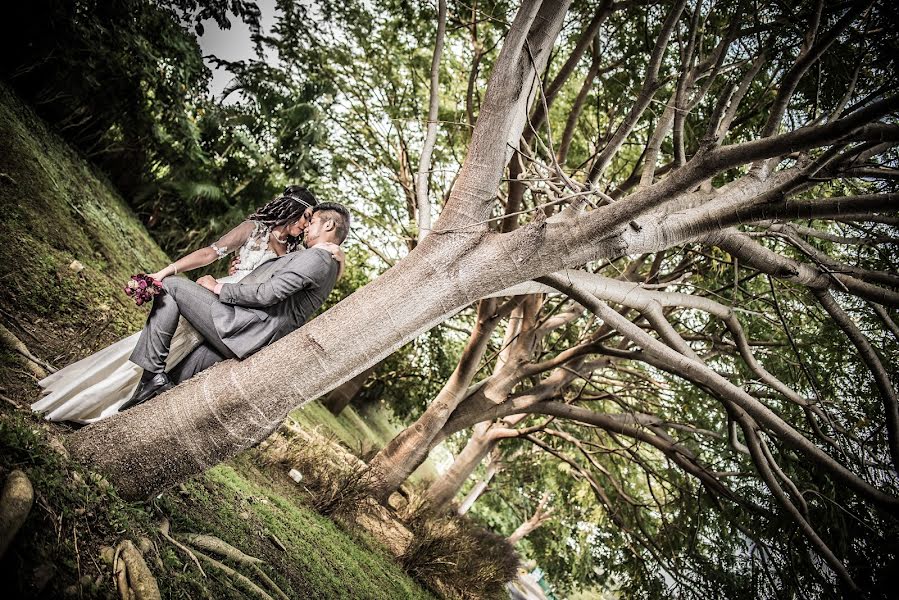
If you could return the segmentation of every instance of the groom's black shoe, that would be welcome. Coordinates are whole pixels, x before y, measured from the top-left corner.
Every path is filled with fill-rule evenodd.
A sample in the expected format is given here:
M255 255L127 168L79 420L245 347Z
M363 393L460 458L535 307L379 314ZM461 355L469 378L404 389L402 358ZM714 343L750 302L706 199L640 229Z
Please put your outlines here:
M156 374L150 378L141 381L131 398L118 408L118 412L122 412L132 407L140 404L166 391L174 386L168 375L165 372Z

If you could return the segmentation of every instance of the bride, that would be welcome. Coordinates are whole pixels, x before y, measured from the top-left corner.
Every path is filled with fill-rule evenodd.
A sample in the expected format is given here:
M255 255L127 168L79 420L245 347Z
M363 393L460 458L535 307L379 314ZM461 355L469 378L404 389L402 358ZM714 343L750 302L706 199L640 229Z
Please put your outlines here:
M90 356L68 366L40 381L43 397L31 406L33 411L43 413L47 420L90 423L115 414L123 403L131 396L140 380L142 369L128 360L141 333L137 332ZM264 262L302 248L302 233L318 200L302 186L288 186L283 194L262 207L212 245L190 253L149 276L160 281L166 277L205 266L236 251L236 271L219 282L235 283ZM171 344L166 370L171 370L201 342L202 338L187 321L182 318ZM343 269L343 253L338 247L328 243L328 248Z

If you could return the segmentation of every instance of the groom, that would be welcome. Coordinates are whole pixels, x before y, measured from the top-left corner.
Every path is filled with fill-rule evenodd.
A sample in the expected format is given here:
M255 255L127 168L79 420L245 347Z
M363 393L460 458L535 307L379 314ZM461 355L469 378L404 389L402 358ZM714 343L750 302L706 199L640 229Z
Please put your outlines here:
M323 242L342 244L350 229L350 215L345 207L336 203L321 203L314 207L311 218L304 231L304 251L294 252L262 264L237 284L220 283L210 276L204 276L195 283L183 278L166 278L163 282L164 293L157 296L130 360L145 369L141 381L132 397L119 408L120 412L150 399L215 363L230 358L242 359L302 326L326 299L337 279L338 264L329 251L311 246ZM182 315L204 338L205 342L173 369L174 382L165 371L170 344L179 320Z

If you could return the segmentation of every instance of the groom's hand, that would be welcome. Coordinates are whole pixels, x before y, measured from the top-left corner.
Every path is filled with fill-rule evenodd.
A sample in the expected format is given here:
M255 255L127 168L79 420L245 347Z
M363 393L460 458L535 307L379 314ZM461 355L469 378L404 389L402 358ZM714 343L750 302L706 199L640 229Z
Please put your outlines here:
M209 275L204 276L199 278L196 283L214 293L218 294L221 288L221 286L215 278Z

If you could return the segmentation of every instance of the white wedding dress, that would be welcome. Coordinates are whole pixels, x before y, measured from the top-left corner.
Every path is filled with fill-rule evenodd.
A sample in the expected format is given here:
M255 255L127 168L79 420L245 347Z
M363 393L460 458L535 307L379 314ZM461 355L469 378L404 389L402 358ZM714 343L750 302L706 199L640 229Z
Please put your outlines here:
M46 419L54 421L72 421L87 424L117 413L119 407L132 395L140 380L142 368L131 362L129 358L137 343L140 331L96 353L66 367L41 380L42 398L31 406L32 410L43 414ZM236 249L240 260L236 274L218 280L225 283L235 283L261 264L278 256L269 246L270 229L261 223L253 221L245 221L212 245L220 259ZM202 342L202 336L182 317L173 337L167 362L167 371L171 369Z

